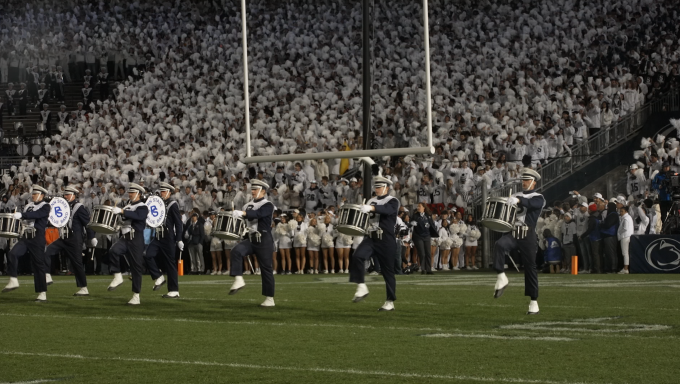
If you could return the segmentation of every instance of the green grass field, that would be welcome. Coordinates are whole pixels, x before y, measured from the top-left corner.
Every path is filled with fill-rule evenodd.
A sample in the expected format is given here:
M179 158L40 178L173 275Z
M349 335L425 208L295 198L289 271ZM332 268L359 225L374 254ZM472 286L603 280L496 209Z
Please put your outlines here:
M247 287L234 297L227 294L232 278L217 276L188 276L180 278L181 300L167 300L151 290L152 280L145 275L141 307L124 306L131 295L129 279L116 291L108 293L109 276L92 276L89 280L90 297L71 297L76 290L73 277L56 277L45 304L34 303L32 278L20 277L21 289L0 295L0 382L131 383L427 383L677 383L680 366L677 359L680 348L680 276L660 275L541 275L540 315L525 316L529 300L523 296L523 275L509 274L511 284L501 299L493 299L494 273L459 272L398 277L396 312L376 312L384 300L384 285L381 276L367 278L371 294L363 303L351 303L355 285L347 283L347 275L277 276L276 308L258 308L261 301L259 276L246 276ZM7 277L1 277L0 286L6 285Z

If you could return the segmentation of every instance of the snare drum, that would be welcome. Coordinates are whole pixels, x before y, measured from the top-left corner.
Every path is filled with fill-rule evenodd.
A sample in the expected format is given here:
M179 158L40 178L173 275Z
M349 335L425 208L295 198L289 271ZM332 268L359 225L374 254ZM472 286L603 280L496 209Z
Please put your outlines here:
M517 212L517 206L509 204L506 197L492 197L487 200L484 212L481 220L481 224L493 231L505 233L513 230Z
M23 231L23 225L20 219L14 219L13 213L0 213L0 237L11 238L19 238Z
M344 204L339 213L337 231L343 234L351 236L363 236L368 234L369 218L369 213L361 213L361 205L349 204Z
M211 233L212 236L225 240L241 240L247 231L244 219L241 217L237 218L233 217L231 211L227 212L219 212L216 216L213 230Z
M119 215L114 214L113 210L116 207L103 205L98 205L93 208L93 210L90 221L87 226L94 231L101 234L116 234L119 230Z

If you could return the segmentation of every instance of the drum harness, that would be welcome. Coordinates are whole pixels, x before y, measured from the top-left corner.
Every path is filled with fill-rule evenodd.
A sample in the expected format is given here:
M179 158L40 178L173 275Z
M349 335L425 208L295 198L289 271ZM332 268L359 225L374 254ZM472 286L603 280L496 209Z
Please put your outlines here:
M68 223L65 227L59 228L59 237L63 239L65 239L70 238L73 233L72 227L73 219L75 215L75 214L82 205L80 202L76 202L78 203L75 203L71 212Z
M22 220L23 224L24 223L20 237L23 239L32 239L36 237L36 230L34 226L35 220ZM48 204L44 201L35 206L35 203L31 203L25 207L24 212L30 212L41 208L44 204Z
M246 236L249 241L254 244L259 244L262 240L262 236L260 232L248 225L248 232ZM269 201L267 199L263 199L263 200L257 203L253 202L249 203L253 210L258 209ZM243 219L247 220L244 214ZM255 225L257 225L257 219L256 221Z
M166 236L167 230L167 223L168 213L170 208L173 204L177 204L177 201L173 200L171 202L166 205L165 210L166 212L163 224L155 228L154 227L156 238L157 240L161 240Z
M135 230L131 227L131 221L127 220L123 220L123 224L121 227L121 235L120 237L127 240L133 240L135 237ZM136 210L136 209L140 204L144 205L144 203L140 200L134 205L129 205L125 207L121 210L125 211L127 208L131 208L135 208L130 210ZM126 221L130 222L130 224L125 224L125 221ZM126 232L125 229L129 229Z

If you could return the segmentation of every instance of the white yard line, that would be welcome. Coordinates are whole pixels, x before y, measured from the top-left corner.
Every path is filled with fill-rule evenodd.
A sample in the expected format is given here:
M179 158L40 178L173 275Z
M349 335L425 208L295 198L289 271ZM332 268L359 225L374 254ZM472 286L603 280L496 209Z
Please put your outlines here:
M508 336L488 334L473 334L451 333L438 333L436 334L425 334L420 336L426 337L437 338L480 338L485 339L508 340L517 340L540 341L573 341L577 339L562 337L543 337L521 336Z
M103 361L117 361L141 363L205 366L267 371L282 371L305 372L339 374L359 376L375 376L405 378L410 378L422 380L426 379L449 380L475 382L525 383L530 384L586 384L583 382L560 381L520 378L473 376L461 375L445 375L395 372L372 370L346 369L322 367L308 367L265 365L234 363L226 363L206 361L178 360L143 358L115 357L102 357L67 354L34 353L11 351L0 351L2 355L37 357Z

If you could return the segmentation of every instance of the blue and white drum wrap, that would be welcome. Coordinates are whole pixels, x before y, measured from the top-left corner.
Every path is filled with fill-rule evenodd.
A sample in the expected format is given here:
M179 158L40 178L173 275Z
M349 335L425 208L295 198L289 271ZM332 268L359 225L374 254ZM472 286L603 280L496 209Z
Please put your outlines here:
M71 215L71 211L68 202L64 198L60 197L54 197L50 202L50 214L48 218L49 222L53 227L60 228L64 227L69 221Z
M145 205L149 208L149 212L147 216L146 223L149 227L153 228L157 228L165 222L166 212L165 204L160 196L150 196L146 201Z

